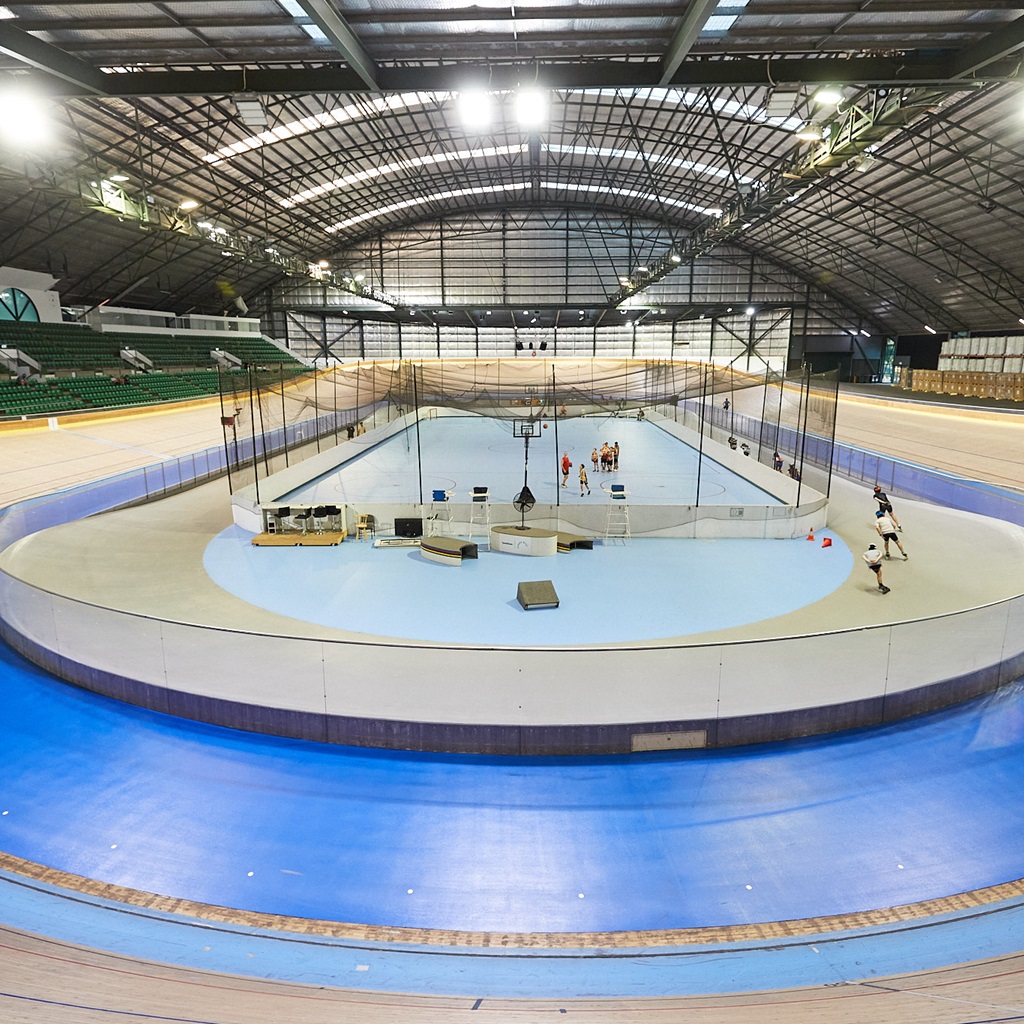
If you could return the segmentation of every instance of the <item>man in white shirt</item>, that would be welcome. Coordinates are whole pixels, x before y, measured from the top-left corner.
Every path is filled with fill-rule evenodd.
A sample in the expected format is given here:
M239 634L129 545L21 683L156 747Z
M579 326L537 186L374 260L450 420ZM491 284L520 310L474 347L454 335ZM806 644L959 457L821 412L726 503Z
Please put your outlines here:
M862 556L867 565L875 574L878 586L878 590L885 594L889 593L891 588L884 585L882 578L882 552L878 550L874 544L870 544L868 549Z
M875 526L876 530L884 542L884 559L890 559L889 547L890 541L895 543L906 561L908 556L899 540L895 524L888 513L880 509L876 513L876 521Z

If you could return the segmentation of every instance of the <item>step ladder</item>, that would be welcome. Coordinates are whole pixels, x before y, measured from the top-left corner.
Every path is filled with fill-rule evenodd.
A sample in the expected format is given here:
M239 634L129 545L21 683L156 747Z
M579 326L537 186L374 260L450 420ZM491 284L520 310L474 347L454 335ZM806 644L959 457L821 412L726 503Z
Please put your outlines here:
M629 508L627 500L627 492L622 484L612 484L610 490L610 502L607 515L605 536L606 540L620 540L627 541L631 539Z
M451 492L441 489L433 489L427 525L427 536L450 536L452 531L451 525L453 517L450 499Z
M469 528L469 535L471 539L476 533L479 525L484 537L484 541L489 547L490 521L489 491L487 487L474 487L470 495L471 509Z

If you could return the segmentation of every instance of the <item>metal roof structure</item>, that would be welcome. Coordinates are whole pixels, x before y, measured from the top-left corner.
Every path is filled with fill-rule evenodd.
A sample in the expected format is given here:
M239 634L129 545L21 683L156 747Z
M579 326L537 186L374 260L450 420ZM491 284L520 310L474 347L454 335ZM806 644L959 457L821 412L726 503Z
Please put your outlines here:
M656 242L600 285L609 310L671 280L678 269L726 245L756 254L830 293L887 333L1018 329L1024 314L1024 72L1024 8L998 0L762 0L652 4L624 1L495 3L490 0L232 0L140 3L7 0L0 8L0 88L40 92L57 124L53 139L24 150L9 142L0 150L0 263L51 271L68 303L115 302L181 311L218 309L228 293L252 296L284 277L330 278L380 308L405 303L399 269L370 266L366 283L339 279L351 252L422 223L495 211L595 211L654 227ZM462 104L473 89L487 94L495 117L489 127L466 128ZM523 127L516 104L529 89L541 89L548 113L544 127ZM824 107L812 97L823 84L839 87L840 101ZM802 142L795 133L810 122L823 132L820 141Z

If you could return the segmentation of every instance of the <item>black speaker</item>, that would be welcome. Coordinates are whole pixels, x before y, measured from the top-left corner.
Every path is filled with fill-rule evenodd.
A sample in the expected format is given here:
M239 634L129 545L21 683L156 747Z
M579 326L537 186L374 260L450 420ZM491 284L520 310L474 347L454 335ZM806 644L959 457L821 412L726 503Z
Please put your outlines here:
M537 581L519 582L517 590L517 599L521 606L526 610L538 608L557 608L560 604L551 580Z
M423 522L422 518L395 518L395 533L397 537L417 538L423 536Z

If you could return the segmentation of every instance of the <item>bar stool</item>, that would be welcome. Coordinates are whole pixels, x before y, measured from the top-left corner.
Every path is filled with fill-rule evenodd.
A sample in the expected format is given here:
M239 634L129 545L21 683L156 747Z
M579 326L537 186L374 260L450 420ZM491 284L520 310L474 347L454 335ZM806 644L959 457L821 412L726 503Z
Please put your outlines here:
M305 535L309 532L309 525L310 521L313 517L313 509L309 507L305 507L293 510L293 518L302 525L302 534Z

